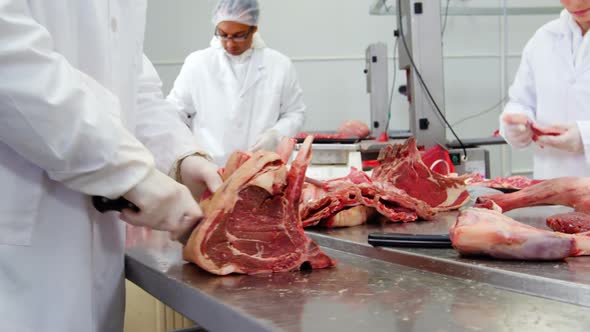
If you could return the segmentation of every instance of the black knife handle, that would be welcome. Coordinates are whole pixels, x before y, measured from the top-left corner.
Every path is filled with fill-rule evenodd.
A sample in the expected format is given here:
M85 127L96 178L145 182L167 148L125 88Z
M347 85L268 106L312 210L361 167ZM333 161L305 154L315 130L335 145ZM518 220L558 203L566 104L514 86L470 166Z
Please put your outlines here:
M117 211L121 212L124 209L129 209L135 212L139 212L140 210L136 205L122 197L114 200L105 197L97 196L93 196L92 199L93 206L101 213L105 213L111 211Z
M448 234L436 235L413 234L391 233L371 233L368 237L369 244L376 246L410 247L435 248L451 248L452 244Z

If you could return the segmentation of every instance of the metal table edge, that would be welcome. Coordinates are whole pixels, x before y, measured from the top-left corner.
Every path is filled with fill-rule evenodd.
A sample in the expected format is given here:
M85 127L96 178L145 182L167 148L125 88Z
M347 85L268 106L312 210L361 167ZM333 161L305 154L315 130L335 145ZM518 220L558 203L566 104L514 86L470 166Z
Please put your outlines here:
M232 331L236 330L248 332L271 331L278 330L268 322L262 321L237 308L223 305L208 295L188 286L166 277L165 275L142 263L130 255L125 254L125 278L171 308L210 331ZM177 297L174 289L179 287L185 296Z
M367 243L366 244L337 238L328 235L311 232L306 232L319 246L380 260L421 270L463 279L469 279L488 284L502 289L572 304L590 307L590 287L583 284L505 270L501 270L484 266L455 261L440 257L435 257L399 249L374 247Z

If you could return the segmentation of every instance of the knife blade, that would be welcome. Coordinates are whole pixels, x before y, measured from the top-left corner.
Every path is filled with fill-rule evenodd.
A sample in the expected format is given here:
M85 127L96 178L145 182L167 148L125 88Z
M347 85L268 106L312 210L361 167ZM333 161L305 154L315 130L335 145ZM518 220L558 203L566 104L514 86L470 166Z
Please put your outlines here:
M110 199L105 197L99 196L92 196L92 203L96 210L103 213L114 211L120 212L125 209L129 209L135 212L140 212L140 209L133 203L122 197L115 199ZM184 245L186 245L193 231L199 223L197 222L191 228L187 230L178 237L177 241Z

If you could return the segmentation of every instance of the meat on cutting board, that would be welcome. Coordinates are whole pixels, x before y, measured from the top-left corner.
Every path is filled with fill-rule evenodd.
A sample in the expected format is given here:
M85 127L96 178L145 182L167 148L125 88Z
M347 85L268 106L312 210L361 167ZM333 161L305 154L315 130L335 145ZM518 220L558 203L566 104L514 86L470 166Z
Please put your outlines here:
M304 233L299 214L299 204L307 166L311 157L311 147L312 137L305 140L289 170L280 155L274 152L260 151L246 157L242 154L228 160L235 162L231 167L227 167L224 176L226 180L222 186L203 206L205 217L192 234L183 251L183 258L195 263L209 272L220 275L234 273L251 274L300 270L302 267L323 268L333 266L334 262ZM283 156L288 154L283 150Z
M475 206L489 209L500 208L503 213L514 209L526 207L546 205L560 205L572 207L578 212L586 213L590 213L590 178L564 177L547 180L514 193L506 194L499 194L479 197Z
M468 256L488 256L501 259L536 260L559 260L573 256L590 255L590 233L584 233L573 235L543 230L520 223L497 211L475 208L467 208L460 213L455 223L450 230L450 235L453 246L460 254Z
M370 135L370 129L366 124L361 121L355 120L348 120L341 124L341 125L337 131L337 135L338 134L344 137L353 137L364 138Z
M389 184L397 188L402 190L410 196L425 202L437 211L444 211L458 209L469 201L466 182L472 175L468 175L457 177L442 175L432 171L424 164L417 148L415 138L411 137L403 144L397 144L388 146L382 149L378 158L380 165L373 170L372 178L374 182Z
M590 215L585 213L577 212L569 212L571 213L566 213L554 215L547 218L546 222L548 227L549 227L555 231L564 233L573 234L581 233L590 231Z
M352 138L362 139L368 137L370 134L370 130L368 126L364 123L360 121L356 120L348 120L341 124L336 133L328 134L330 133L312 133L302 132L297 134L295 138L299 139L303 139L308 136L313 136L317 139L354 139Z

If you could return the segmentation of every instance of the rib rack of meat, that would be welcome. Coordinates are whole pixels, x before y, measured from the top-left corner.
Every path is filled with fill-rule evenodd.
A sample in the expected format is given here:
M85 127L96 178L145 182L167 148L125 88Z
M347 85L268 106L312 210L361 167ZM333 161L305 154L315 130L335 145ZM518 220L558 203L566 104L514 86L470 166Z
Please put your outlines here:
M304 227L319 225L327 227L347 227L363 224L378 213L390 221L407 222L419 219L430 220L434 215L434 210L427 204L410 196L389 184L375 183L363 172L353 168L348 176L326 181L314 181L314 184L306 183L300 211Z
M470 175L455 177L442 175L432 171L424 164L417 148L415 138L411 137L403 144L397 144L388 146L380 151L379 159L380 165L373 170L372 180L377 183L388 184L403 191L410 196L425 202L437 211L444 211L458 209L469 201L469 195L467 191L466 181L472 176Z
M285 157L293 146L292 141L284 141L278 153L265 151L260 151L251 155L238 152L230 157L223 173L224 184L203 206L205 217L192 234L183 251L183 258L195 263L209 272L220 275L233 273L252 274L270 272L294 271L303 268L325 268L334 265L334 261L324 254L314 242L304 233L299 214L299 203L305 177L305 172L311 157L311 147L312 137L305 140L289 170L287 170Z

